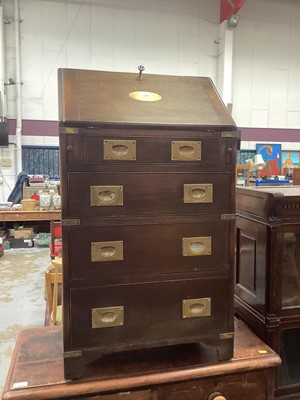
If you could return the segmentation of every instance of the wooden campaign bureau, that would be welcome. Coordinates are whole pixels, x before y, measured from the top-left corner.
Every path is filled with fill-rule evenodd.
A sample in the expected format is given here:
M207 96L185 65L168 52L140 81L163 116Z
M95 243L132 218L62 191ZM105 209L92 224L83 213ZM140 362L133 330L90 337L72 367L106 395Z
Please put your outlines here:
M283 399L300 399L300 265L300 186L295 186L284 187L237 188L237 250L235 300L235 313L246 322L254 332L281 356L282 362L277 378L276 387L276 397Z
M72 379L80 376L84 365L104 354L134 349L200 342L216 349L219 360L231 359L233 348L233 266L235 239L235 184L236 128L209 78L167 76L63 69L59 73L60 115L60 134L64 287L64 342L65 376Z

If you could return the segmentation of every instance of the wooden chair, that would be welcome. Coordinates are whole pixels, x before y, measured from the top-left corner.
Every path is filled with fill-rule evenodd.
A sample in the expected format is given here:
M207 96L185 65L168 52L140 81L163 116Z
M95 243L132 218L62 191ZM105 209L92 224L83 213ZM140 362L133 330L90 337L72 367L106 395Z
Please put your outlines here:
M47 270L45 273L46 292L47 296L48 307L50 318L50 323L53 325L58 325L62 324L62 305L58 303L59 292L58 288L59 284L62 284L62 258L58 258L51 261L54 268L54 271Z
M62 236L61 221L57 221L51 220L50 223L50 228L51 240L49 245L50 253L50 258L53 259L60 256L61 255L62 243Z

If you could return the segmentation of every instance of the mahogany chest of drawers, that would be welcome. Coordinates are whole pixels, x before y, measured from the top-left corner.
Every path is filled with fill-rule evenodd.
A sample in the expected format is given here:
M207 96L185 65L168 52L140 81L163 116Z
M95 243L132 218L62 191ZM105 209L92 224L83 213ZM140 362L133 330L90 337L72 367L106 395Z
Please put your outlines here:
M238 316L243 319L252 330L281 356L282 364L279 369L276 381L276 397L282 399L300 399L300 258L300 186L278 187L261 187L237 188L237 251L235 297L235 311Z
M84 365L102 355L134 349L149 348L186 343L203 343L216 349L219 360L231 359L233 346L233 265L235 241L235 184L236 128L209 78L183 77L61 69L59 73L61 170L64 288L63 292L65 377L73 379L79 376Z

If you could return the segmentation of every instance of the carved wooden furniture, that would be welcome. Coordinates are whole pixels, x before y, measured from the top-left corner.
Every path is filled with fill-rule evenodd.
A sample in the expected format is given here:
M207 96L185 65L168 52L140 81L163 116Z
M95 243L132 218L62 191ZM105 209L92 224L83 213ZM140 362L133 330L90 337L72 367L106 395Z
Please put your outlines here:
M235 321L234 359L225 362L206 364L209 358L208 349L204 352L195 349L195 345L167 347L157 349L133 351L128 353L110 355L97 361L94 366L87 371L82 379L74 384L65 381L63 373L62 332L58 327L37 328L21 330L18 336L3 394L3 400L37 399L68 399L137 400L177 400L181 399L200 400L241 400L273 400L275 368L281 363L278 355L262 342L240 321ZM196 365L201 357L203 365Z
M292 186L288 187L263 187L237 188L237 249L235 299L235 313L246 322L256 334L282 356L283 363L279 370L276 387L276 396L283 399L299 399L300 393L300 259L300 187Z
M80 375L85 364L107 353L177 344L202 342L216 350L220 361L232 357L233 341L233 266L235 235L235 185L236 127L219 97L210 79L152 75L145 74L142 78L135 74L77 70L59 70L60 116L60 136L64 281L64 337L65 377L74 379Z

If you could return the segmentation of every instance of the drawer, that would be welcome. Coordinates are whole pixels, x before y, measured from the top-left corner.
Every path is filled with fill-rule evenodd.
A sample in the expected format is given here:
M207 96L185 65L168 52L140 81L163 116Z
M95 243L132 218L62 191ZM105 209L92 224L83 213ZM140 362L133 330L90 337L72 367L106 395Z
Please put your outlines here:
M111 285L98 287L72 288L70 292L70 324L71 344L72 348L91 347L102 347L135 344L141 344L145 347L156 347L150 342L157 342L161 344L184 343L201 341L201 337L219 337L219 333L227 333L232 319L229 313L230 284L228 278L206 278L204 279L176 280L164 282L155 282L134 284Z
M180 383L172 385L160 386L157 391L157 400L242 400L270 400L274 398L273 394L274 388L274 369L267 369L269 370L264 370L248 372L237 374L221 376L219 377L215 376L210 379L202 379L185 383Z
M94 217L112 215L116 216L127 215L179 214L194 213L230 213L232 206L232 195L230 190L232 175L228 173L119 173L68 173L68 207L70 218Z
M68 230L66 237L66 244L69 254L71 269L71 280L91 278L120 277L135 275L140 276L155 274L179 273L209 271L224 269L229 271L230 257L230 233L231 225L230 221L208 221L199 223L155 224L124 225L112 226L73 227L63 228Z
M195 131L188 132L184 131L158 131L141 130L137 132L127 130L113 130L103 129L101 130L87 131L83 134L69 136L67 142L69 146L68 151L68 159L78 167L90 165L137 164L141 165L148 164L164 164L193 163L204 166L218 166L228 164L227 154L226 156L228 146L235 150L236 144L236 138L221 137L223 132L215 132L211 133Z
M84 399L95 400L156 400L155 392L148 389L143 390L139 389L140 390L132 391L132 390L124 392L120 392L112 394L104 394L96 396L86 397L84 397Z

